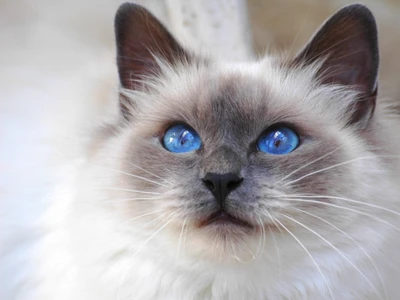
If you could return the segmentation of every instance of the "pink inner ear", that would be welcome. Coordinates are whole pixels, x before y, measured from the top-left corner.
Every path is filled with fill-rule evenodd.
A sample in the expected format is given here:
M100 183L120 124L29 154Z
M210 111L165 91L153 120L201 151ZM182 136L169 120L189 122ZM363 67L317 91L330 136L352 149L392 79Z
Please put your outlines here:
M364 35L360 33L359 37L354 36L354 41L348 44L345 53L338 44L337 49L332 49L331 56L326 62L322 68L327 70L325 75L330 83L339 83L344 85L355 86L359 89L364 90L367 92L372 90L373 86L368 86L374 83L376 76L371 73L375 68L372 64L373 60L373 51L367 51L368 47L363 39L359 39ZM337 52L339 50L342 52Z
M357 79L358 79L360 75L360 71L359 71L355 69L351 70L346 70L339 75L342 77L341 81L344 82L348 83L350 85L357 85Z
M332 65L322 70L321 79L323 83L328 84L340 84L345 85L352 86L357 89L364 90L368 88L365 84L365 74L361 73L364 71L357 65L353 66L350 62L345 65L344 66L342 61L342 65Z

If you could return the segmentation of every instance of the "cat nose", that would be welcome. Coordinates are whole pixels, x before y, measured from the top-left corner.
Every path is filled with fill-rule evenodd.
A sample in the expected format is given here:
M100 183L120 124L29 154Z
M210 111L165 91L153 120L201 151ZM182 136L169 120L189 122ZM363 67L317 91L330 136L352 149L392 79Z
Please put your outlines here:
M239 187L243 180L244 179L233 173L220 174L212 173L207 173L202 180L205 185L211 192L214 196L217 202L220 205L221 209L224 205L225 200L229 193Z

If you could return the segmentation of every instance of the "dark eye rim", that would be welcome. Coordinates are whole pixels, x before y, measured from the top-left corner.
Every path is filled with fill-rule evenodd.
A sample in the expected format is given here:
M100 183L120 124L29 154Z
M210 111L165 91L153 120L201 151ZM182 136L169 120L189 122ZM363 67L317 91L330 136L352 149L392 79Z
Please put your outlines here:
M302 134L302 130L301 130L296 126L292 124L283 122L279 122L269 126L264 129L253 142L251 147L253 151L258 152L269 155L270 154L261 151L258 146L258 143L261 137L266 135L267 134L272 131L280 128L283 127L290 129L296 134L299 140L299 142L295 149L294 149L290 152L284 155L289 155L293 153L296 150L301 147L307 137L306 135ZM273 155L274 157L278 155L274 155Z
M197 153L203 149L203 140L202 140L200 135L192 126L187 123L183 121L173 121L164 125L162 129L159 133L158 135L158 139L161 146L170 153L173 153L166 149L164 142L164 137L167 131L173 127L178 125L182 125L194 131L200 138L202 142L200 148L194 151L195 152ZM186 153L182 151L181 155Z

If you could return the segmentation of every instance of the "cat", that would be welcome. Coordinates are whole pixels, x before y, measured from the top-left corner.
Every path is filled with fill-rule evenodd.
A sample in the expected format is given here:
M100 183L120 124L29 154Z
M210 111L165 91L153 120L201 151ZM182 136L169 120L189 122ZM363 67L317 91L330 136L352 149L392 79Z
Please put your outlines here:
M54 193L54 203L43 220L47 232L39 244L35 259L36 276L19 289L26 299L384 299L397 299L400 295L398 289L399 203L400 138L395 133L400 124L398 116L379 102L377 81L379 58L375 20L371 12L364 6L357 4L344 7L324 23L306 46L293 59L268 57L252 62L223 62L185 49L150 12L137 4L125 3L118 9L115 21L118 72L121 85L119 101L120 113L116 121L106 123L90 135L85 159L80 162L76 174Z

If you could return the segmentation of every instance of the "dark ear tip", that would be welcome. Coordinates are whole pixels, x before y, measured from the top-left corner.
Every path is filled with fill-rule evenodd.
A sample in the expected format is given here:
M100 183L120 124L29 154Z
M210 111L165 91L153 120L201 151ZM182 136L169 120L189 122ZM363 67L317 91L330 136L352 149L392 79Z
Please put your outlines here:
M129 2L124 2L126 3L121 4L117 11L116 15L118 16L120 15L124 15L133 11L138 10L143 10L145 9L141 6L137 4Z
M117 31L119 27L119 26L127 21L133 17L138 16L136 15L142 14L148 12L145 8L140 5L133 3L127 2L122 4L121 4L116 13L115 20L115 27Z
M135 4L127 2L122 4L121 4L116 13L115 18L115 30L118 31L121 24L124 23L124 22L130 14L132 10L136 9L136 4Z
M376 27L375 23L375 18L372 12L367 6L360 4L351 4L340 9L337 13L339 15L345 15L353 17L356 17L373 26Z
M357 3L353 4L347 5L343 7L338 11L340 11L344 10L349 12L350 11L363 14L368 14L372 15L372 13L368 7L362 4Z

